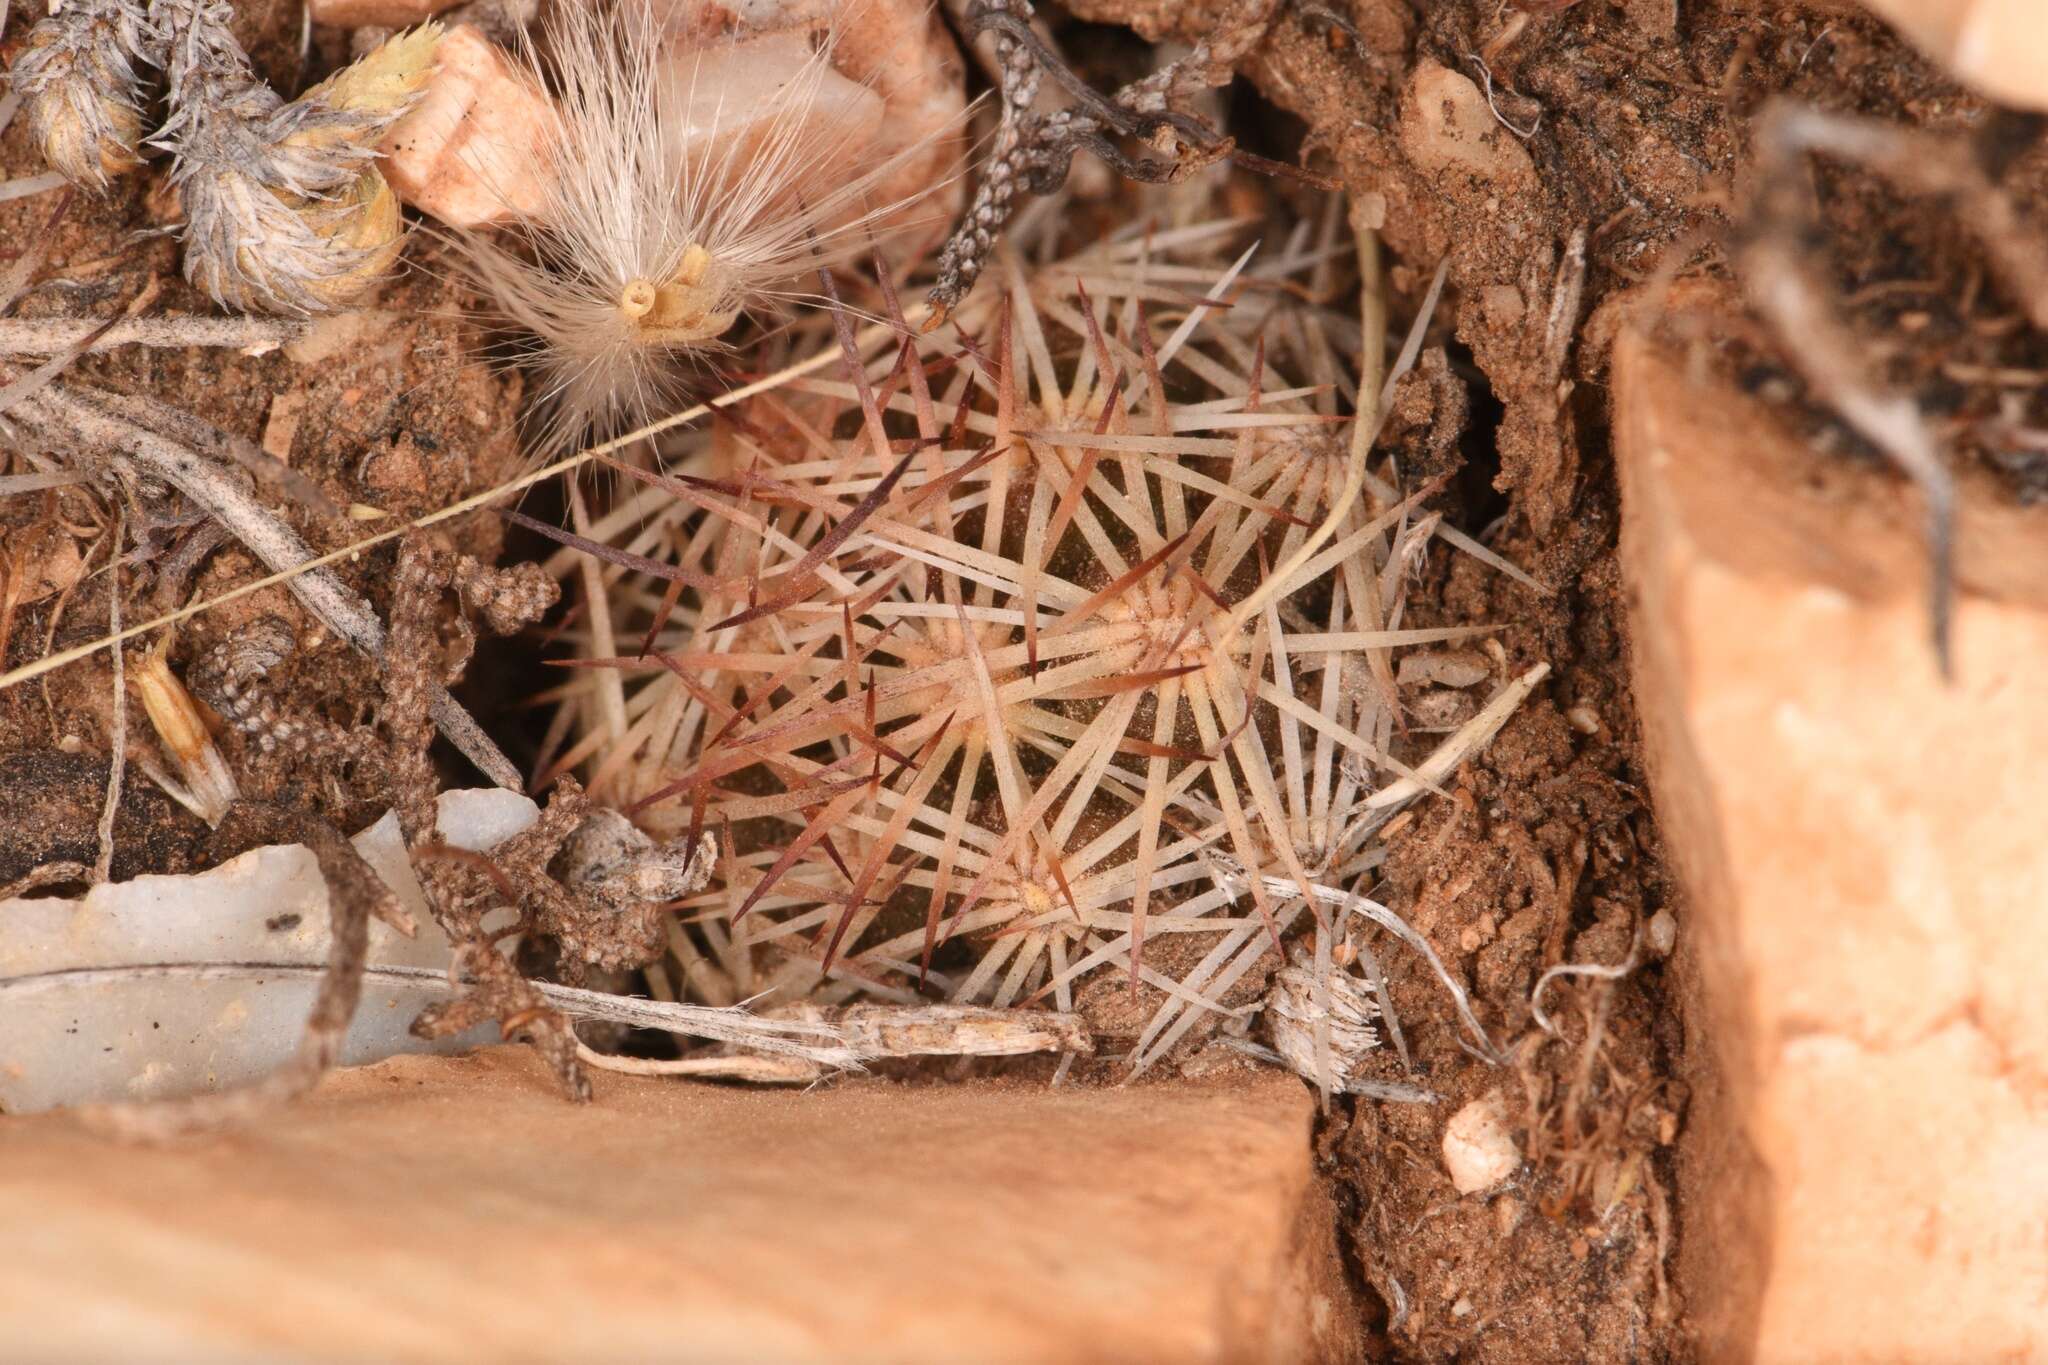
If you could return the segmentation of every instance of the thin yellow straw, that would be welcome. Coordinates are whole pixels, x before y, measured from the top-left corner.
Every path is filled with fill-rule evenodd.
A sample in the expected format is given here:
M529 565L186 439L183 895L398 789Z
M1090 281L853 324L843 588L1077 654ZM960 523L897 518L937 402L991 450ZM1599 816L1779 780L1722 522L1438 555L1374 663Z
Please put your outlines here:
M185 620L207 610L286 581L302 573L336 563L412 531L443 522L482 507L507 494L520 491L641 440L697 420L715 411L776 388L842 358L844 351L835 345L789 367L735 390L538 469L401 526L387 530L269 576L101 638L53 654L0 675L1 691L130 639ZM877 337L897 330L895 324L881 324L864 329L857 343L863 347ZM907 321L913 324L923 308L913 308Z

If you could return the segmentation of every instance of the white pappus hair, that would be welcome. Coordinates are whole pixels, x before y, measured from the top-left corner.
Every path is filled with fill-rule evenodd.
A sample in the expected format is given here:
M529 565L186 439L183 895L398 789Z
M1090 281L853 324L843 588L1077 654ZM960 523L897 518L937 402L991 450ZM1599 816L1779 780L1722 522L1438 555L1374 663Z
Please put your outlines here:
M456 236L460 257L468 273L518 335L522 363L535 374L544 413L535 444L541 456L559 453L586 437L610 438L677 405L704 356L727 348L718 340L742 315L770 313L813 292L814 271L856 258L904 225L902 210L946 182L941 177L887 203L874 198L898 170L959 130L957 121L888 157L875 156L858 121L828 116L820 93L853 91L830 63L844 10L835 10L821 41L799 31L770 37L788 54L802 53L793 75L748 81L740 96L734 63L747 61L733 38L669 48L643 4L608 11L590 0L563 0L543 25L541 53L526 44L525 59L554 96L553 126L538 170L544 185L537 212L514 220L508 245L468 230Z

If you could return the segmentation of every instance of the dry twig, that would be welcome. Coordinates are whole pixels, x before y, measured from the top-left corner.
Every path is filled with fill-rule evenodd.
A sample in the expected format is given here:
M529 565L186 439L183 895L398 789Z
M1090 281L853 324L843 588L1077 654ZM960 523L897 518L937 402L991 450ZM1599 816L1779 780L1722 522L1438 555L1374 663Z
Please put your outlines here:
M968 212L941 252L938 281L929 295L935 327L966 294L987 263L998 235L1016 210L1018 193L1049 195L1064 183L1076 151L1087 151L1130 179L1154 183L1176 181L1233 154L1270 172L1285 169L1235 152L1234 142L1204 122L1173 108L1194 94L1229 82L1234 64L1265 32L1274 0L1241 0L1189 54L1106 98L1075 74L1033 29L1031 0L977 0L966 13L967 39L994 32L1001 77L1002 116L997 139ZM1034 108L1043 78L1050 75L1076 102L1057 113L1040 113ZM1130 138L1162 154L1163 160L1127 156L1112 139Z
M1758 123L1759 188L1738 258L1751 300L1786 340L1785 358L1854 431L1872 444L1918 487L1924 500L1929 559L1930 633L1943 675L1952 669L1956 489L1934 430L1912 397L1884 392L1870 377L1859 340L1837 315L1812 264L1810 193L1799 170L1802 157L1818 151L1873 169L1908 191L1948 198L1985 243L1994 267L2012 285L2036 328L2048 328L2048 245L2024 224L2014 203L1990 179L1968 147L1935 135L1781 101L1767 108Z

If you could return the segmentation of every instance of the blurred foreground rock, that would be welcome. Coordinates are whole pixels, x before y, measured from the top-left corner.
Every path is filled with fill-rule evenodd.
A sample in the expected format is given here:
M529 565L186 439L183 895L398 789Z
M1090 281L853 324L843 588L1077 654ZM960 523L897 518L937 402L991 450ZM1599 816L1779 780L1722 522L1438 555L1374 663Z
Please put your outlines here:
M0 1352L14 1359L1295 1361L1360 1359L1359 1311L1337 1259L1331 1211L1311 1172L1309 1094L1293 1076L1261 1075L1226 1084L1094 1090L1029 1083L908 1086L856 1081L803 1095L601 1075L595 1104L567 1105L527 1051L497 1048L459 1059L408 1057L330 1076L311 1100L247 1131L171 1148L120 1147L85 1135L60 1114L0 1121Z
M1892 23L1905 37L1944 65L1963 83L1996 100L2023 109L2048 110L2048 7L2039 0L1864 0L1870 9Z
M1660 819L1691 896L1677 941L1691 1047L1719 1056L1690 1113L1681 1278L1707 1360L2007 1360L2048 1358L2048 836L2048 512L1965 497L1954 683L1943 684L1929 647L1918 503L1892 479L1810 453L1740 397L1700 386L1640 338L1623 337L1614 362L1616 455L1624 493L1623 557L1633 599L1633 658Z

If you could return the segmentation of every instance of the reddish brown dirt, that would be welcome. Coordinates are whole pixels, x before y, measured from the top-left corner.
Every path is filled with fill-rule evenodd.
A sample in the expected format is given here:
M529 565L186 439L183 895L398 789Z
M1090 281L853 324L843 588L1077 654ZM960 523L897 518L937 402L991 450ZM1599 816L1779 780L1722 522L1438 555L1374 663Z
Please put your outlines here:
M1750 146L1757 115L1778 97L1946 132L2028 211L2043 204L2048 152L2031 121L1998 119L1852 6L1717 0L1589 0L1554 15L1485 0L1341 0L1280 6L1266 39L1240 68L1260 94L1305 124L1298 154L1371 205L1411 300L1435 262L1449 256L1454 365L1473 391L1474 428L1453 452L1427 439L1437 408L1417 375L1395 415L1405 471L1459 474L1436 508L1473 533L1501 517L1493 545L1555 590L1539 596L1460 556L1439 553L1413 597L1416 623L1505 622L1508 667L1548 661L1552 677L1483 756L1460 774L1455 803L1430 803L1401 837L1379 895L1406 907L1523 1062L1513 1078L1458 1051L1436 986L1412 959L1389 953L1393 993L1441 1110L1359 1102L1334 1113L1322 1136L1331 1174L1349 1194L1351 1251L1382 1305L1383 1347L1392 1358L1527 1361L1690 1359L1697 1347L1678 1272L1750 1276L1756 1267L1723 1265L1706 1243L1725 1216L1688 1200L1706 1167L1740 1161L1711 1117L1718 1086L1683 983L1652 960L1622 984L1556 983L1546 998L1563 1038L1533 1030L1527 1000L1537 974L1558 961L1617 963L1653 912L1685 910L1662 862L1627 676L1625 602L1614 550L1619 508L1607 450L1604 356L1627 291L1682 270L1728 282L1690 297L1740 297L1729 265L1754 222ZM1946 205L1909 199L1866 172L1822 160L1810 173L1824 275L1887 382L1920 395L1960 457L1993 467L2021 499L2048 492L2048 460L2008 433L2041 425L2043 342ZM1455 1196L1437 1150L1449 1109L1497 1086L1509 1096L1529 1165L1524 1179L1490 1200ZM1696 347L1698 361L1731 371L1822 444L1868 459L1860 444L1812 404L1784 361L1783 340L1753 320L1737 341ZM1440 164L1416 129L1438 115L1415 94L1432 63L1479 84L1484 53L1500 121L1480 109L1479 157L1506 168L1489 178ZM1202 0L1080 0L1076 12L1155 38L1199 39L1233 6ZM1547 321L1573 233L1587 239L1585 296L1554 348Z
M1457 775L1454 801L1426 804L1399 838L1379 896L1407 907L1521 1065L1492 1069L1460 1050L1438 986L1408 953L1382 955L1423 1081L1445 1098L1437 1108L1341 1100L1320 1131L1320 1153L1385 1358L1483 1361L1684 1360L1696 1350L1675 1265L1713 1265L1699 1244L1711 1215L1687 1196L1717 1134L1692 1122L1714 1082L1676 983L1652 960L1622 983L1559 982L1545 998L1563 1036L1536 1031L1527 1002L1538 973L1559 961L1619 963L1651 914L1685 910L1666 874L1648 800L1631 697L1602 381L1615 301L1666 263L1721 275L1751 196L1747 144L1757 110L1776 95L1963 132L1986 112L1862 15L1839 7L1724 0L1592 0L1541 16L1488 56L1500 113L1534 135L1484 129L1490 149L1532 168L1515 192L1416 163L1410 78L1429 61L1467 77L1517 11L1488 0L1343 0L1285 6L1243 71L1260 93L1306 125L1300 153L1378 207L1396 289L1412 303L1437 260L1450 256L1446 362L1408 382L1391 436L1409 472L1454 476L1432 509L1474 534L1503 518L1490 543L1551 588L1540 594L1439 549L1410 598L1410 624L1504 622L1507 669L1549 662L1552 676L1483 756ZM478 340L445 283L423 270L389 287L374 344L341 344L311 363L193 351L89 359L83 380L166 397L252 440L295 411L288 460L337 501L417 514L500 479L517 463L513 387L470 360ZM1996 441L1993 424L2048 425L2041 385L2002 384L1985 372L2030 372L2047 357L1943 206L1907 201L1867 175L1829 166L1813 177L1835 284L1863 331L1882 338L1885 377L1928 393L1962 450L2001 470L2018 496L2048 491L2048 461ZM0 882L42 859L90 854L105 760L109 677L103 659L0 697ZM156 277L169 307L206 311L177 281L171 244L131 237L151 216L132 181L105 204L79 199L56 224L25 315L112 310ZM365 666L273 589L190 625L172 657L184 662L256 611L286 615L306 646L278 698L287 708L351 722L368 690ZM1445 1116L1496 1087L1506 1095L1529 1166L1503 1193L1459 1199L1438 1154ZM68 557L93 568L98 526L83 499L56 494L0 503L11 582L58 583ZM12 666L105 628L107 579L89 574L14 607L3 663ZM131 871L189 866L204 830L142 783L131 781L119 828ZM1711 355L1826 440L1857 447L1808 407L1769 331L1753 324L1748 342ZM1156 39L1201 37L1224 7L1213 0L1079 0L1075 13ZM1546 321L1566 244L1579 229L1588 237L1585 297L1554 348ZM2024 137L1997 169L2025 204L2042 199L2048 156ZM1461 442L1442 444L1430 382L1467 389L1474 417ZM213 594L260 573L242 551L221 549L184 588ZM44 236L52 200L0 204L0 242ZM128 620L159 609L147 565L123 572ZM323 549L361 532L291 508L294 525ZM0 176L38 169L19 126L0 139ZM388 551L345 571L381 608ZM497 528L479 518L457 528L467 549L494 552ZM1092 1002L1106 1023L1123 991Z

